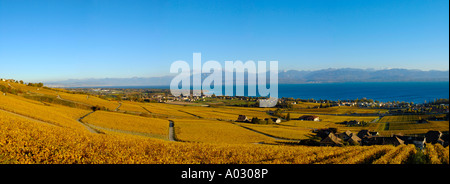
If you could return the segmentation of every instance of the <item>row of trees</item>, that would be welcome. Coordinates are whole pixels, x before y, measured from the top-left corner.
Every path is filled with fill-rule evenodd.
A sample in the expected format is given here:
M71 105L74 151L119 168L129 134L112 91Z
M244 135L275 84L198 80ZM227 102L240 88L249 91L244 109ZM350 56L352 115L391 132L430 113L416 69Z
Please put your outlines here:
M256 124L273 124L276 122L272 122L274 121L270 118L266 119L260 119L256 117L254 117L251 119L251 123Z
M41 82L39 83L28 83L27 86L39 87L43 87L45 85ZM21 81L21 84L23 84L23 81Z
M291 119L291 115L288 111L287 115L283 115L283 113L286 111L279 108L278 108L274 111L273 111L271 115L284 119L288 121L292 120Z

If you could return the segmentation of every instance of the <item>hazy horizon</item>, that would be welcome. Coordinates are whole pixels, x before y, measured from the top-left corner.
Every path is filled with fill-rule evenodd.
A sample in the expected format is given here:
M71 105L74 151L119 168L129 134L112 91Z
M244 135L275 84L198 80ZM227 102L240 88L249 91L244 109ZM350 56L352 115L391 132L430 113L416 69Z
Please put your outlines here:
M120 79L141 78L152 78L174 76L178 75L176 74L172 74L168 73L168 74L159 75L155 76L142 76L122 77L107 77L109 76L101 77L96 77L76 78L69 78L54 80L40 80L28 81L31 82L57 82L69 80L77 80L98 79L113 79L115 78ZM310 72L315 71L330 70L351 69L370 71L393 70L406 70L419 71L423 71L425 72L430 71L449 72L450 70L433 70L435 69L429 70L414 69L398 68L387 68L383 69L363 68L351 68L348 67L344 68L328 68L313 70L298 70L294 69L284 70L279 70L279 72L296 71L305 71ZM3 77L1 76L0 76L1 79ZM20 79L15 79L18 80L22 80Z

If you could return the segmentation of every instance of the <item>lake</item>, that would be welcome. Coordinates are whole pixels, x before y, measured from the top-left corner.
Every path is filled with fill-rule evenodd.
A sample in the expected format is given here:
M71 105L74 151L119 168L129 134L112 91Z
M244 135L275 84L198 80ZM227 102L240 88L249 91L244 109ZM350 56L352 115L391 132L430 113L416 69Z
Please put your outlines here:
M316 99L339 100L360 99L364 98L376 100L383 102L394 101L400 101L419 103L429 102L441 98L449 98L449 82L380 82L376 83L337 83L315 84L279 84L279 97L289 97L305 99L309 99L311 98Z

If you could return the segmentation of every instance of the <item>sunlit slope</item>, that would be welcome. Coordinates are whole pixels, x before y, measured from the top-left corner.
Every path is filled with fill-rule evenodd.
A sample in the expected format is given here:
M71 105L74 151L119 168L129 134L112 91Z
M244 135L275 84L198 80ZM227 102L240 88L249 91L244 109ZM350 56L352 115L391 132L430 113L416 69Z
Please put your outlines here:
M273 142L274 139L266 136L243 128L228 122L219 121L211 120L187 120L179 119L175 121L175 132L178 139L183 141L194 142L219 143L231 143L235 144L240 143L248 143L269 142Z
M146 109L147 111L148 112L153 115L158 116L173 118L180 118L184 119L185 118L191 119L195 119L199 118L189 114L188 114L179 110L180 107L174 107L177 105L171 105L160 103L144 103L146 104L142 104L142 107Z
M381 135L389 136L395 134L403 134L407 135L424 134L430 130L439 131L443 131L441 132L449 131L449 121L432 121L428 120L423 122L418 120L425 120L432 115L397 115L395 116L384 116L378 121L371 125L378 125L376 131L379 131Z
M126 101L122 101L120 106L117 110L120 112L124 112L128 113L137 114L148 113L148 111L143 108L143 103L135 102Z
M51 98L55 98L59 100L76 103L81 105L90 106L98 106L105 109L110 110L115 110L120 104L116 101L111 101L99 98L93 95L73 93L69 91L62 89L42 87L27 86L27 85L17 83L7 82L0 81L0 85L2 85L6 87L10 87L14 89L20 90L21 93L18 95L25 96L45 96Z
M111 131L115 131L140 135L144 135L158 137L162 137L167 138L168 134L169 123L168 120L159 119L126 114L114 112L96 111L83 119L83 122L93 125L99 129L103 129Z
M81 124L77 122L77 118L78 119L89 112L88 110L66 107L64 106L45 103L34 101L18 96L10 94L5 95L0 95L0 109L15 113L29 117L47 122L55 125L72 128L79 129L85 129Z
M28 86L24 84L22 84L11 82L6 82L0 81L0 85L2 85L6 87L10 87L13 89L15 89L22 92L26 94L42 94L54 96L57 94L57 91L53 90L54 89L44 87L40 87Z
M175 117L186 118L200 118L214 120L227 120L232 121L236 121L239 115L246 115L250 119L253 117L263 118L274 117L267 114L268 109L262 108L257 109L255 108L228 107L224 106L218 107L205 107L199 106L181 105L163 104L159 103L157 104L147 104L143 107L147 107L150 112L154 112L160 114L171 114Z
M204 112L203 116L208 117L213 117L217 119L232 120L234 121L237 120L239 115L244 115L248 117L250 119L254 117L261 119L274 117L268 114L267 113L268 109L264 109L262 108L258 110L253 110L250 108L245 108L237 107L233 108L225 107L218 107L214 108L208 107L204 107ZM195 109L192 109L193 113L201 113L203 112Z
M120 107L118 102L105 100L91 95L73 94L64 90L32 87L19 84L2 82L2 84L21 91L19 96L9 93L0 95L0 119L0 163L167 163L244 163L248 164L271 163L301 164L322 163L342 164L383 163L403 164L413 162L418 151L411 145L395 146L369 146L323 147L291 146L254 144L257 143L276 143L277 140L264 134L290 139L299 139L308 138L311 129L318 128L337 127L341 133L347 129L356 132L361 129L380 130L382 135L395 132L414 133L435 130L448 131L448 121L430 121L424 124L416 124L417 117L390 117L364 127L348 127L338 123L351 120L370 121L378 116L345 116L319 115L322 121L318 122L291 120L280 124L262 125L232 122L228 120L236 120L238 115L261 118L272 117L266 112L274 108L251 108L222 106L210 107L189 106L153 103L122 102ZM90 133L77 119L93 111L68 107L34 99L28 96L48 96L90 106L99 106L111 111L118 110L117 112L97 111L84 118L83 121L107 134ZM427 163L448 163L448 149L438 145L427 145L424 151L423 161ZM169 120L175 121L175 135L177 139L185 142L167 142ZM290 112L293 119L306 113L294 111ZM340 108L340 114L347 112ZM32 121L37 119L42 121Z
M120 104L116 101L110 101L103 99L99 98L95 96L83 94L72 94L61 92L58 93L58 94L61 99L72 101L88 105L93 106L98 106L102 108L104 108L111 111L116 109L119 105Z
M267 108L252 108L230 107L223 106L219 107L208 107L185 105L179 105L159 103L145 103L140 105L141 107L151 114L157 115L161 115L172 118L184 118L195 119L202 118L200 119L221 120L227 120L232 121L237 120L239 115L247 115L250 119L253 117L263 118L274 117L269 115L265 112L271 109ZM119 108L123 111L125 109ZM135 110L136 108L136 102L135 105Z
M153 164L162 163L166 164L173 163L207 163L251 164L268 163L299 164L324 163L334 163L338 164L345 163L351 164L374 163L408 163L414 156L415 150L407 146L396 147L392 146L367 146L333 147L284 146L228 144L207 144L170 142L148 138L121 134L115 135L95 134L59 127L44 125L13 116L0 111L0 163L104 163L148 163ZM437 146L427 146L431 149L425 151L430 163L448 163L448 149Z
M246 123L236 123L242 126L260 132L279 138L284 139L298 140L311 138L310 137L314 134L312 134L312 129L304 127L299 126L273 125L265 125Z
M53 126L32 121L0 111L0 163L289 163L298 164L321 163L385 163L408 163L415 153L410 147L401 148L390 146L332 147L279 146L244 144L238 144L220 143L220 141L235 141L215 132L214 143L206 144L169 142L151 138L120 133L114 134L94 134L83 130L66 127ZM448 148L434 147L428 146L429 149L425 152L431 163L448 163ZM176 131L182 135L183 129L188 130L189 126L208 127L208 125L202 126L193 122L185 122L181 121L175 123L184 126ZM227 131L236 129L226 126L220 125L214 123L227 123L232 126L237 126L227 122L208 122L204 120L203 124L217 125ZM207 138L210 133L207 127L205 133ZM241 140L254 140L240 137ZM196 127L190 127L194 132ZM197 133L202 135L202 131Z
M352 131L357 132L362 129L376 129L376 124L369 124L365 127L357 127L359 126L352 127L348 127L345 125L341 124L342 122L347 121L355 120L369 122L378 118L378 116L344 116L322 115L317 115L320 119L320 121L306 121L298 120L299 117L308 114L303 114L291 113L291 117L292 119L291 121L283 122L281 124L294 127L310 129L310 130L314 129L327 128L337 128L340 130L344 131L348 130Z

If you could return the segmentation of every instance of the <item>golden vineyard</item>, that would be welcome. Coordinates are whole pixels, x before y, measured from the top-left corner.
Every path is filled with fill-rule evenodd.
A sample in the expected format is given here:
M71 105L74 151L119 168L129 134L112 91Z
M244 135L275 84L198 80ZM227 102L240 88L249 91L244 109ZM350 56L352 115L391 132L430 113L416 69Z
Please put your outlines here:
M234 122L238 115L243 114L250 117L268 118L267 109L235 107L195 107L157 103L118 102L106 100L93 96L71 93L61 89L40 88L14 83L0 82L0 84L20 92L0 94L0 163L5 164L174 164L403 164L416 163L449 164L449 147L444 147L440 144L426 144L425 148L419 150L412 144L395 146L389 145L331 147L309 146L293 144L294 140L300 140L311 135L311 128L344 127L336 123L353 118L344 116L330 116L319 122L288 121L283 125L257 125ZM448 121L443 125L433 121L433 126L448 130ZM88 108L92 106L106 107L94 112ZM428 128L409 130L417 132L426 132ZM56 100L42 100L44 96ZM374 117L361 117L370 120ZM353 131L359 128L351 127Z

